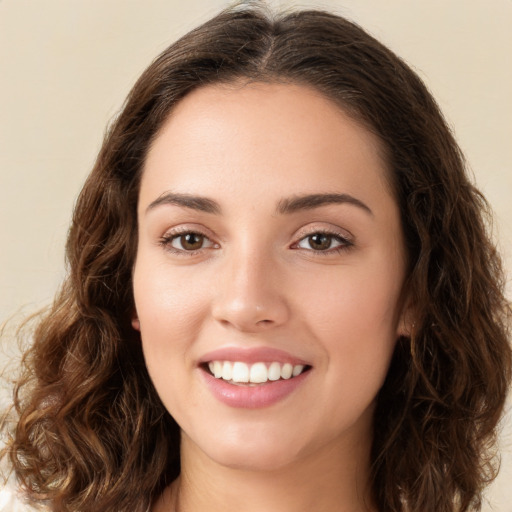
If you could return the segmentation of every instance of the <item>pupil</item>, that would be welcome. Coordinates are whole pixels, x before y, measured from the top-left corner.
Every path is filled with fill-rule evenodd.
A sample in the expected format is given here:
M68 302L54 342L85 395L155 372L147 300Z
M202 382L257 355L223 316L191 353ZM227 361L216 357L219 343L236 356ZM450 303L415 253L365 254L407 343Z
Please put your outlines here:
M183 248L191 250L198 249L202 246L203 240L203 236L193 233L189 233L182 236L181 241Z
M331 244L331 237L328 235L327 235L319 233L312 235L310 238L310 246L315 249L318 250L325 250L329 248Z

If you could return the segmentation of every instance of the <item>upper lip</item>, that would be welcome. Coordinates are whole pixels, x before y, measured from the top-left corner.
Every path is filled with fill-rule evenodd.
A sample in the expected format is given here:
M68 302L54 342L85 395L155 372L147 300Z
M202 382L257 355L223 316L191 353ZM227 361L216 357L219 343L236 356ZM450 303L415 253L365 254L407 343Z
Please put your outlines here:
M285 363L289 363L293 365L308 365L308 362L285 351L269 347L250 348L232 347L225 347L204 354L199 360L199 364L203 364L212 361L221 361L244 362L248 364L253 364L258 362L269 363L274 362Z

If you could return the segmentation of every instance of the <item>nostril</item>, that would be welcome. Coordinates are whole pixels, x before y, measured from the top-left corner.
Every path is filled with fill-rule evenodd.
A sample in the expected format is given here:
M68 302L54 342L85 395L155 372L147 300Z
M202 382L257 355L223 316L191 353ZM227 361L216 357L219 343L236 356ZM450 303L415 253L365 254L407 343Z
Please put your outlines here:
M222 297L215 299L212 308L212 317L225 328L233 327L241 331L253 332L259 332L265 329L273 328L274 326L281 325L288 319L288 309L283 298L273 295L266 298L269 303L264 304L248 297L236 297L231 300L227 297Z

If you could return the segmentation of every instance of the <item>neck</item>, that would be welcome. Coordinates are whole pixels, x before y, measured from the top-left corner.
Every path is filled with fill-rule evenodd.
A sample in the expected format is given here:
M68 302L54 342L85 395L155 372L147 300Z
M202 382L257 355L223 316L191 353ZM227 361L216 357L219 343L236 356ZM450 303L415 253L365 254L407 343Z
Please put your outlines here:
M329 445L284 467L269 471L240 469L219 465L205 454L187 437L183 435L182 446L182 474L166 491L155 507L154 512L226 512L243 510L247 512L307 512L376 512L369 494L369 470L370 460L368 443L354 443L349 446Z

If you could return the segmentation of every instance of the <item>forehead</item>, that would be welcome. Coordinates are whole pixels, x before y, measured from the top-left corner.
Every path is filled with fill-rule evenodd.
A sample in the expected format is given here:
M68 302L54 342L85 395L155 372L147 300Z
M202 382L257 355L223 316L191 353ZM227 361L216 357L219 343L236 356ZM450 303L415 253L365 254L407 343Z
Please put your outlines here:
M381 141L361 124L351 118L334 102L312 88L300 85L277 83L237 83L205 86L190 93L172 111L149 150L145 163L141 191L141 203L164 191L179 188L179 192L199 192L209 195L238 187L241 194L258 191L271 196L271 190L286 186L288 195L315 192L348 192L357 194L361 187L371 191L385 191L390 195ZM260 188L263 181L267 187Z

